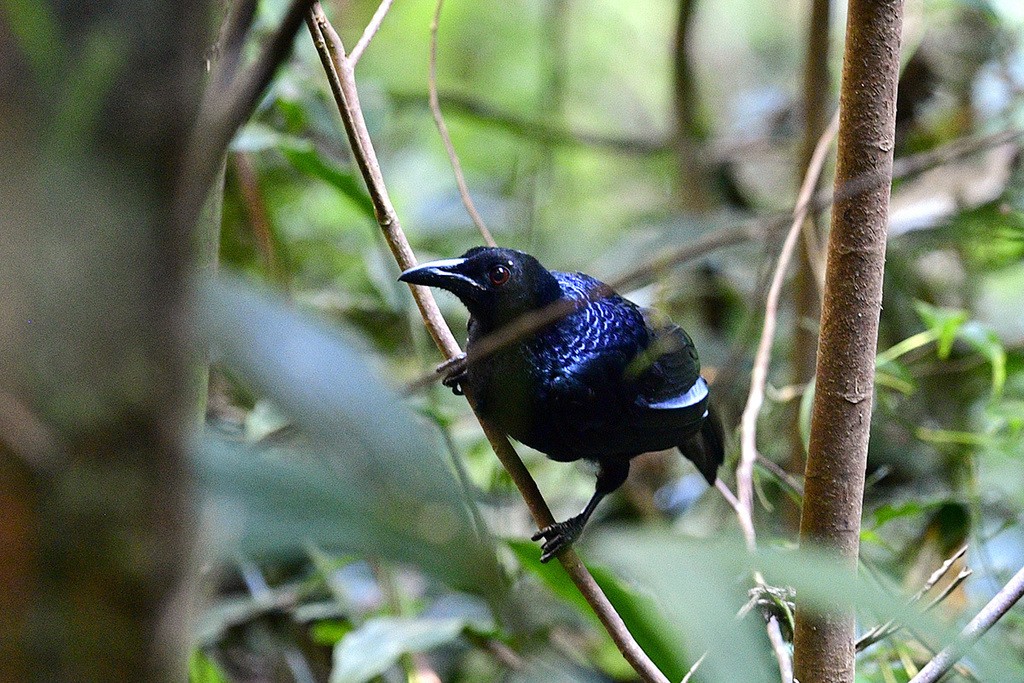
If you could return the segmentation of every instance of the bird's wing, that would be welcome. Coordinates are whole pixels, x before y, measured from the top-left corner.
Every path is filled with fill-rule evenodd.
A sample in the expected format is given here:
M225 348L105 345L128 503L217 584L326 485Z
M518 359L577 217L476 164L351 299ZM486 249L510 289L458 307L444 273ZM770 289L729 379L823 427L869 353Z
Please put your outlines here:
M641 386L640 399L648 408L670 410L689 407L698 404L708 396L707 386L700 374L700 363L696 349L690 337L681 327L659 317L653 312L644 308L644 317L651 332L652 341L645 352L636 359L633 365Z

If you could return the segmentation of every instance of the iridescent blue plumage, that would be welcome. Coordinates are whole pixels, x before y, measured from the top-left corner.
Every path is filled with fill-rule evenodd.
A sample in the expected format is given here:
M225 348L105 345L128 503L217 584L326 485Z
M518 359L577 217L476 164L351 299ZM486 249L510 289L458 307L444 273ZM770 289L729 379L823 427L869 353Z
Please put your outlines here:
M406 282L442 287L457 294L470 311L468 360L446 383L464 387L481 415L513 437L559 461L590 460L599 464L597 491L582 514L541 531L537 538L545 538L543 559L548 559L574 540L602 497L619 487L627 477L631 458L646 452L678 447L711 484L724 457L722 426L709 407L707 385L701 377L698 357L690 337L680 328L627 300L587 274L546 271L532 256L508 249L476 248L458 259L429 263L402 274ZM474 347L523 315L561 300L573 300L577 307L557 321L484 357L474 358Z

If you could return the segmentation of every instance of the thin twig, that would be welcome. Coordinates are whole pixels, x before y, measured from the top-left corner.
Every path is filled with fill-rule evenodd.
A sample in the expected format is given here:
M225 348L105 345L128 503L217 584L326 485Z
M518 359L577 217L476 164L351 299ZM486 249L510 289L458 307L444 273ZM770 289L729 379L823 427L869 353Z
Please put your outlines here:
M438 0L430 29L429 71L428 86L430 108L436 125L453 169L462 203L474 224L480 233L485 243L489 246L496 246L494 239L477 210L470 195L461 165L453 144L440 107L437 84L437 53L438 33L441 13L443 6L443 0Z
M736 474L737 480L737 495L742 510L739 515L748 547L752 551L757 543L752 522L753 504L753 467L757 458L756 437L756 424L764 399L767 373L777 320L777 311L783 282L803 224L808 213L810 200L823 166L830 145L838 130L838 114L819 139L811 159L797 201L792 224L784 242L767 295L762 333L751 375L751 387L741 421L741 455Z
M783 280L809 210L809 206L830 145L838 130L838 113L817 143L806 172L793 214L793 220L781 250L766 298L764 325L752 373L750 394L741 421L741 456L737 471L737 494L734 498L728 486L715 484L734 508L749 552L756 552L756 532L753 523L753 468L758 456L756 448L756 421L763 403L767 379L767 370L775 330L778 304ZM767 629L784 683L791 683L793 679L792 659L782 636L777 620L769 619ZM759 586L766 586L761 572L754 572L754 579Z
M789 647L782 633L781 627L776 616L772 616L768 621L766 628L774 653L779 664L782 683L793 683L793 674L792 661L789 651Z
M307 17L307 24L331 85L355 157L374 205L378 222L401 269L413 267L416 262L387 193L376 156L361 112L352 66L346 56L343 44L324 14L319 2L314 2ZM626 660L644 681L664 683L668 680L635 641L622 620L572 548L558 555L558 560L600 620ZM531 476L505 435L478 416L485 435L523 497L538 527L543 528L555 522L551 512ZM411 289L429 332L440 350L449 360L460 353L459 346L441 315L428 288L412 285Z
M922 599L949 571L967 552L968 546L964 545L932 573L920 590L908 600L908 605L912 605ZM891 620L873 627L863 634L855 643L855 648L858 653L892 635L903 627ZM925 611L932 609L942 601L971 575L970 569L963 569L943 591L926 606Z
M957 662L963 657L978 640L1024 596L1024 568L1021 568L1016 574L965 627L958 638L939 653L912 679L909 683L935 683Z
M385 17L393 4L393 0L382 0L378 8L365 29L362 35L348 56L348 60L354 68L371 41L379 29Z
M681 681L681 683L688 683L696 672L699 667L707 656L707 652L704 652L693 664L688 671Z
M264 268L271 280L277 283L287 291L289 287L287 270L280 267L276 253L270 219L259 185L259 179L249 155L240 152L233 155L234 167L245 212Z
M785 488L798 497L802 499L803 493L803 486L800 482L777 463L758 453L756 463L766 470L780 482Z
M654 137L634 138L571 130L548 121L526 119L492 105L487 102L469 94L450 91L439 92L439 101L448 108L485 124L490 124L505 130L512 135L545 145L560 146L586 146L604 148L611 152L641 156L665 154L672 149L667 139ZM417 92L392 92L389 97L400 106L418 105L430 97Z

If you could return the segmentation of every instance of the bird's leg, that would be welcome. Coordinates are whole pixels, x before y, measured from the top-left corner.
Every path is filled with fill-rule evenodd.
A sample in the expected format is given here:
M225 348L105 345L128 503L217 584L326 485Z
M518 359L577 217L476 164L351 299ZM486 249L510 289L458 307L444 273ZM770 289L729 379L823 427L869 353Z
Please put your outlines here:
M546 562L570 546L580 535L594 511L603 498L621 486L628 476L629 468L629 458L610 458L600 462L595 492L581 513L562 522L558 522L542 529L532 536L533 541L543 540L541 562Z
M439 374L443 375L442 384L452 390L453 394L458 395L463 395L461 384L465 379L467 371L467 357L465 353L461 353L453 357L438 365L435 371Z

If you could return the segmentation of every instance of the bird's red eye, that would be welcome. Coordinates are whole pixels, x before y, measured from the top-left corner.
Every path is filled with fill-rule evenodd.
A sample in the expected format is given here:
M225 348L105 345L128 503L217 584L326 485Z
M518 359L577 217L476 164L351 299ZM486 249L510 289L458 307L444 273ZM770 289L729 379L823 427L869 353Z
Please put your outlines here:
M502 265L498 265L493 267L492 267L489 273L489 279L492 285L497 286L503 285L510 279L511 273L507 267Z

